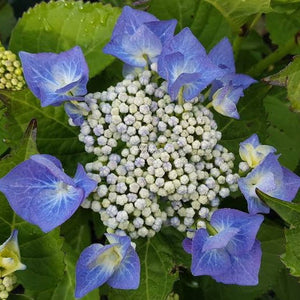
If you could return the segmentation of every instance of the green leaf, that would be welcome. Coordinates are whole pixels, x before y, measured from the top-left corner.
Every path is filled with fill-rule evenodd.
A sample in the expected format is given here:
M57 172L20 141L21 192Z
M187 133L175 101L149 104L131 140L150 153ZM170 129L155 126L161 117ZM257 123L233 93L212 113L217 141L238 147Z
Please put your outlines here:
M271 208L284 220L288 223L292 225L296 225L300 223L300 204L298 204L277 199L268 195L264 193L258 189L256 189L256 192L259 198L264 202Z
M207 50L211 49L216 44L225 36L232 38L232 31L230 26L227 21L215 7L203 0L187 0L183 1L179 0L166 0L162 1L158 0L152 0L150 3L150 7L149 11L157 17L161 19L178 19L178 24L177 28L181 30L185 27L189 27Z
M291 12L287 12L279 14L280 13L270 13L266 15L266 27L270 34L271 39L273 44L280 46L284 46L288 41L296 35L299 30L300 26L300 9L298 4L298 9ZM290 54L293 54L299 53L299 48L295 48L295 51Z
M286 229L285 231L286 243L286 252L285 254L281 256L282 260L282 261L290 271L291 275L298 277L300 277L300 228L298 225L298 227L291 229Z
M299 282L295 278L288 274L288 270L284 269L281 273L276 285L273 288L274 293L275 291L275 296L278 300L282 299L287 300L298 300L300 292L300 286Z
M1 91L0 94L0 99L6 104L8 112L7 132L8 136L6 138L10 141L10 145L15 146L15 143L19 141L29 121L33 118L37 120L39 131L37 138L37 145L40 152L52 155L63 161L63 166L67 173L72 174L77 166L77 161L83 164L91 160L90 156L84 151L84 147L82 143L78 141L79 128L75 127L71 127L68 123L68 117L64 111L63 106L57 107L51 107L51 106L42 108L38 99L36 99L28 89L23 89L25 90L15 92Z
M222 138L220 143L237 156L235 157L239 157L238 150L239 152L239 143L250 137L253 133L257 133L262 142L266 135L267 126L266 125L266 115L265 110L263 104L263 100L268 92L269 88L261 84L256 84L246 90L245 95L239 102L238 106L238 110L240 114L240 119L236 120L228 117L224 117L217 113L214 114L216 120L218 124L218 129L222 134Z
M120 8L108 6L101 3L84 3L81 1L52 1L48 3L42 2L26 12L18 22L12 33L10 44L10 49L16 53L20 51L37 52L59 52L67 50L77 45L81 46L88 64L90 72L90 78L97 74L110 64L114 59L112 56L106 55L101 51L104 45L109 42L112 31L116 21L120 13Z
M18 217L11 209L7 201L1 193L0 198L0 237L1 241L5 241L15 227L19 230L19 243L21 255L21 261L27 266L26 270L17 272L18 281L26 288L34 290L43 290L55 286L62 276L64 268L62 246L62 240L59 235L59 229L55 230L45 235L38 227L30 224ZM0 178L16 165L25 160L37 152L35 144L36 128L36 122L32 121L29 125L19 148L8 157L0 161Z
M264 105L268 115L267 121L270 124L267 130L268 137L265 141L266 144L274 146L281 155L279 158L280 163L291 170L295 170L299 162L300 137L299 133L300 123L300 115L294 113L289 110L289 106L287 101L283 101L286 99L286 92L283 88L274 88L270 91L273 92L264 99Z
M107 286L100 287L100 294L107 295L109 299L117 300L122 299L138 300L142 299L149 300L165 300L167 296L172 290L173 283L177 279L177 275L172 272L174 266L173 257L173 252L178 250L177 245L171 245L159 232L152 239L136 239L136 249L140 259L141 265L141 279L139 288L136 290L129 291L113 289Z
M235 30L238 30L241 26L250 21L258 14L266 13L271 11L270 0L254 0L248 1L226 0L204 0L215 6L222 14L228 21Z
M293 111L300 112L300 54L299 56L295 56L293 60L289 65L279 72L264 79L267 82L273 85L286 86L287 88L288 94L288 98L291 104L291 108Z
M8 147L5 141L5 136L4 127L6 124L6 118L5 113L6 109L4 105L0 101L0 129L1 127L0 134L0 157L8 148Z
M20 294L10 294L8 298L8 300L34 300L34 299L28 296Z
M9 37L13 28L14 27L16 22L16 18L14 17L14 13L11 5L7 3L6 3L2 6L0 3L0 39L2 43L5 43Z

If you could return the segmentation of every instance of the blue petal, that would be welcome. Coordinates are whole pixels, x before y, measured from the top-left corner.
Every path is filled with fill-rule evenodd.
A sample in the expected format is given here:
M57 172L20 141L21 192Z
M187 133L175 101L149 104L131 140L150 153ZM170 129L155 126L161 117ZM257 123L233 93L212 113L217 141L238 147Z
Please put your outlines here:
M231 85L234 87L241 87L244 89L248 88L249 86L257 81L247 75L241 74L229 73L231 74L227 74L222 77L221 80L223 83L223 85Z
M270 195L276 198L278 198L285 201L292 201L295 197L299 189L300 185L300 177L295 174L289 170L283 167L282 168L282 174L283 172L282 180L277 184L277 188L273 191L271 191Z
M262 215L251 215L247 213L234 209L219 209L214 212L211 218L211 224L215 229L221 233L224 231L233 230L233 229L238 230L230 239L227 244L226 249L231 253L229 254L238 255L247 252L252 248L258 231L263 220L264 219Z
M112 39L115 39L118 35L118 37L124 35L133 35L137 30L143 23L148 22L158 21L158 19L149 13L139 10L132 9L132 8L128 6L124 6L121 14L117 21L112 34Z
M203 229L197 230L193 239L192 254L192 260L191 271L194 276L205 275L216 275L221 273L225 271L230 268L230 257L227 251L223 249L217 249L206 251L202 251L205 243L209 237L208 233Z
M223 38L208 54L210 58L213 62L215 64L220 68L228 71L229 72L235 72L235 66L233 52L231 44L228 39L229 38Z
M122 257L124 258L126 255L127 251L130 246L130 244L131 242L129 237L127 236L121 236L114 234L110 234L106 233L105 235L108 240L110 244L118 244L120 247L120 252Z
M125 63L123 66L122 73L122 74L124 78L128 75L131 74L133 74L135 78L136 77L143 72L144 68L140 67L137 67L129 65Z
M84 192L84 199L88 197L91 192L97 187L97 182L94 180L88 177L82 165L80 164L78 164L75 176L74 177L74 181L76 185L76 187L80 187Z
M140 264L139 257L131 245L127 250L126 254L121 263L114 273L109 279L106 283L113 288L122 289L137 289L139 285L140 281Z
M19 54L23 66L24 76L29 88L37 98L41 99L41 106L46 106L50 105L57 106L65 101L74 99L83 100L81 97L87 93L86 86L88 79L88 68L84 56L80 47L77 46L69 50L58 54L52 53L43 53L33 54L21 51Z
M49 160L46 155L34 155L30 159L23 162L14 168L4 177L0 181L0 189L6 196L13 210L20 216L27 221L40 227L45 232L50 231L64 222L74 213L81 203L84 198L84 191L80 188L76 186L75 182L60 169L57 164L53 163L54 159Z
M244 178L240 178L238 182L241 191L245 197L248 203L248 210L250 214L255 214L261 212L266 212L266 206L260 201L255 192L255 189L258 188L264 192L268 194L273 195L273 191L277 193L282 189L283 175L283 171L278 161L278 157L272 153L269 153L265 159Z
M236 236L239 231L239 228L229 227L227 227L220 231L215 235L214 236L210 236L205 242L203 246L202 251L214 250L215 249L224 249L232 239L233 238Z
M75 297L80 298L84 296L91 291L105 283L112 275L116 269L116 265L109 259L103 259L108 252L113 250L113 245L102 246L101 244L93 244L83 250L76 265L76 278Z
M262 252L259 241L255 241L254 245L250 252L240 256L231 256L231 261L232 265L230 269L223 273L218 275L214 275L213 277L216 281L221 282L227 284L235 284L245 286L250 286L258 284L258 277L261 261Z
M181 53L184 57L185 62L188 61L193 62L188 65L194 69L192 70L186 70L190 68L185 69L184 73L190 73L197 72L194 65L198 61L194 58L201 56L207 57L206 52L204 48L198 40L192 33L189 28L184 28L183 30L172 38L167 41L164 46L158 60L158 72L161 77L168 80L169 66L167 60L166 62L165 57L176 52ZM177 77L180 75L178 73Z
M192 239L189 238L185 238L182 243L183 248L185 251L186 252L190 254L192 254Z
M84 117L82 116L86 115L89 110L90 110L86 103L78 103L74 104L70 102L66 102L64 105L65 112L67 113L67 114L72 120L74 124L74 125L78 126L82 125L84 121Z
M163 45L168 39L169 39L173 37L175 29L177 24L177 20L173 19L174 20L158 21L154 21L145 23L145 24L160 40Z

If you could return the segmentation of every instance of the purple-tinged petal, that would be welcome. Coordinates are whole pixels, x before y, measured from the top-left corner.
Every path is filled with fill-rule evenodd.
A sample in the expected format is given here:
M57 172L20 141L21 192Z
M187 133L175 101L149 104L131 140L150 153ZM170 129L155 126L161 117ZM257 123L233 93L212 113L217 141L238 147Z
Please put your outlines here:
M258 231L263 220L264 219L262 215L251 215L247 213L237 210L233 209L219 209L214 212L211 218L211 225L219 232L217 236L223 232L227 233L228 229L234 230L232 229L238 230L230 239L227 244L226 248L230 254L237 255L247 252L252 248Z
M233 50L231 44L228 39L229 38L223 38L209 53L208 55L215 65L216 65L220 68L225 70L228 72L235 72L235 65L234 61Z
M259 145L260 145L259 139L257 134L254 134L252 135L247 139L239 144L241 145L239 146L243 146L249 144L250 144L255 148Z
M113 245L102 246L101 244L93 244L83 250L76 265L76 280L75 297L80 298L84 296L91 291L105 283L112 275L118 266L121 260L118 253L118 249Z
M195 233L193 240L192 249L192 260L191 271L194 276L205 275L215 275L225 271L230 267L230 257L227 251L223 249L216 249L207 251L203 251L203 247L209 236L205 229L198 229Z
M145 23L145 24L160 40L163 45L168 39L169 39L173 37L175 29L177 24L177 20L173 19L173 20L158 21L154 21Z
M84 199L88 197L91 192L97 187L97 182L89 177L88 176L85 171L82 165L80 164L78 164L75 176L74 177L74 181L76 185L76 187L80 187L84 192Z
M0 189L5 195L14 211L25 220L40 227L45 232L50 231L64 222L74 213L84 199L84 191L80 188L76 186L75 182L60 169L60 164L55 163L55 159L50 159L45 155L33 155L30 159L23 162L14 168L4 177L0 181Z
M185 251L186 252L190 254L192 254L192 244L193 240L189 238L185 238L182 243L183 248Z
M64 105L65 112L66 112L69 117L72 121L74 125L79 126L83 124L84 120L84 115L86 115L89 110L90 110L86 103L80 103L74 104L70 102L66 102Z
M69 100L83 100L82 96L87 93L86 87L88 79L88 68L84 56L80 47L77 46L69 50L58 54L52 53L41 53L33 54L22 51L19 53L23 68L24 76L29 88L37 98L41 99L41 106L46 106L50 105L57 106L63 102Z
M212 104L215 110L221 114L225 116L231 117L237 119L239 119L239 114L237 110L236 105L240 97L243 96L243 90L240 88L236 88L236 89L229 86L225 86L215 92L213 96Z
M278 183L277 188L270 193L269 195L273 197L278 198L285 201L292 201L295 197L299 189L300 185L300 177L284 167L282 167L282 171L283 175L282 177L282 181Z
M127 250L126 254L121 263L112 276L108 279L107 284L113 288L122 289L137 289L139 285L140 281L140 264L139 257L131 245Z
M125 63L123 66L122 73L122 74L124 78L128 75L131 74L135 76L136 77L143 72L144 68L140 67L137 67L129 65Z
M225 75L222 79L222 80L225 84L228 80L228 83L233 85L235 87L241 87L244 89L248 88L251 85L257 82L256 80L255 80L251 77L247 75L241 74L233 74L231 75Z
M118 244L120 247L120 253L122 257L126 257L125 256L127 252L131 242L129 237L127 236L122 236L114 234L110 234L106 233L105 235L108 240L110 244Z
M248 210L250 214L255 214L261 212L265 212L269 209L260 201L255 192L255 189L258 188L269 195L273 195L273 191L277 193L282 189L283 175L283 171L278 161L278 157L272 153L271 153L266 156L266 158L255 168L245 177L239 179L238 183L241 191L245 197L248 203Z
M231 256L231 264L232 264L230 269L223 273L218 275L214 275L213 277L217 282L221 282L225 284L235 284L245 286L250 286L258 284L258 276L261 262L261 258L262 254L260 243L256 240L251 251L240 256Z
M139 10L132 9L132 8L128 6L124 6L121 14L117 21L112 34L112 39L115 39L118 35L118 37L124 35L133 35L142 24L148 22L159 21L158 19L149 13Z
M203 246L202 249L203 252L206 251L217 249L225 249L228 244L234 237L239 232L239 228L228 227L217 233L216 235L208 237L209 238L205 241Z

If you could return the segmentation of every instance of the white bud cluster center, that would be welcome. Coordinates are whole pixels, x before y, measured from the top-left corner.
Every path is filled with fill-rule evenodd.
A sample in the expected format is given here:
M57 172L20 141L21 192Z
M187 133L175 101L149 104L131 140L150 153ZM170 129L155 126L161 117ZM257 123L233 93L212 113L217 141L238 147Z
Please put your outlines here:
M9 293L13 290L16 285L17 279L15 275L14 274L10 274L3 277L1 277L0 280L0 300L4 300L8 298L9 297Z
M238 174L232 174L234 155L218 143L222 136L218 130L211 111L202 106L198 98L180 105L172 102L166 91L166 81L159 85L151 80L151 71L145 71L136 78L131 75L121 82L105 91L86 95L86 102L90 109L87 118L81 126L79 138L85 145L85 150L98 156L96 160L87 164L86 169L90 177L98 182L98 188L90 200L85 200L82 207L90 207L95 211L100 213L101 219L108 228L108 232L125 231L133 238L151 236L160 230L163 224L170 224L182 231L192 228L205 227L204 219L209 218L211 213L219 204L219 199L227 197L231 191L237 191Z

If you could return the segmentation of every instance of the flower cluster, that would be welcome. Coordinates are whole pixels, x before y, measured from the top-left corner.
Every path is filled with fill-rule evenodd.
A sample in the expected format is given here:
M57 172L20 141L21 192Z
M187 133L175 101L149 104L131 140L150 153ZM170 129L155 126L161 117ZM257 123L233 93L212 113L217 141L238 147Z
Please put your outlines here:
M0 44L0 89L18 90L22 89L25 83L22 73L22 68L19 60L18 60L16 55L9 50L5 50L5 48Z
M85 100L90 111L80 127L79 140L85 144L85 150L98 156L96 160L87 164L86 169L90 177L99 183L91 201L87 200L83 203L83 207L90 207L101 215L101 219L111 232L117 229L125 230L133 238L140 236L153 236L161 227L165 221L182 231L192 227L203 227L203 223L196 220L208 217L212 207L218 207L219 198L226 198L231 191L236 191L238 176L232 172L234 155L217 143L221 138L221 133L217 131L217 125L211 112L202 106L198 98L181 105L174 103L166 92L166 81L159 85L151 79L151 71L145 71L137 77L129 76L115 86L101 93L88 94Z
M14 274L10 274L1 278L0 279L0 299L3 300L7 299L9 297L9 293L15 288L17 280L17 278Z

